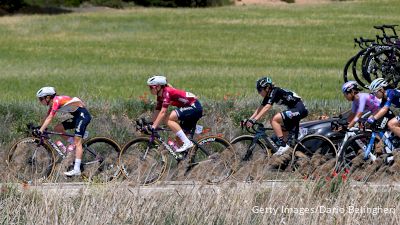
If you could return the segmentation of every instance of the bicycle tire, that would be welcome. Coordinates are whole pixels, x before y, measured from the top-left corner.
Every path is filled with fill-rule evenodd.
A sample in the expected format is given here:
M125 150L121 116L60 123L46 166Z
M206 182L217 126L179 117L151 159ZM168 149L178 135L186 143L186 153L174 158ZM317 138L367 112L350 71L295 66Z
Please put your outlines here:
M96 182L105 183L109 182L117 178L120 174L120 169L118 166L118 162L120 151L121 151L119 145L113 140L109 138L105 137L94 137L85 141L82 145L84 150L82 160L82 175L92 182Z
M238 161L236 153L229 141L219 136L213 135L203 137L198 140L193 148L189 150L186 160L186 164L185 179L194 179L201 182L209 184L217 184L226 181L236 170Z
M259 140L253 145L254 135L241 135L231 140L231 143L236 151L240 161L239 167L237 171L233 175L233 179L241 182L244 181L249 182L263 179L264 173L268 158L270 158L272 154L270 149L261 141Z
M363 148L368 145L372 135L370 132L359 134L357 135L352 137L346 141L343 145L342 152L339 153L338 157L338 161L336 167L336 171L338 172L345 169L349 169L352 174L358 166L359 168L364 162L357 158L364 158L362 157L356 157L364 153L364 149ZM379 137L376 137L371 152L374 152L377 144L380 140ZM354 162L356 164L356 168L352 167Z
M56 162L55 154L53 149L46 141L39 145L41 139L33 137L28 137L20 140L15 143L11 148L8 153L7 161L8 171L12 178L25 183L33 183L42 182L51 176L54 170Z
M332 172L337 162L337 150L333 142L328 138L324 136L316 134L305 136L305 137L298 141L294 148L290 165L293 170L298 172L303 175L316 177L314 176L326 175Z
M138 185L150 185L157 182L164 175L167 166L168 158L164 152L160 148L161 144L156 141L150 143L150 137L138 137L128 142L122 149L119 156L119 166L121 170L123 175L127 180L133 184Z
M396 88L400 80L400 50L394 47L388 49L383 49L375 52L371 55L365 60L363 68L363 72L364 76L369 76L373 75L375 79L381 77L388 81L388 83L393 85L393 88Z

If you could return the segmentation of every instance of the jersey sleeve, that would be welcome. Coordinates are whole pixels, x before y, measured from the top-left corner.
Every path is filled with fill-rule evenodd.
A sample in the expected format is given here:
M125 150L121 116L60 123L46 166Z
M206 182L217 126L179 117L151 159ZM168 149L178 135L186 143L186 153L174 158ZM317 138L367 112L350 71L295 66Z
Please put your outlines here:
M384 105L384 107L387 106L385 107L390 107L392 103L392 101L395 96L395 92L391 90L388 90L387 93L387 97L386 101Z
M359 107L352 112L356 113L362 112L366 109L365 108L367 101L367 96L363 95L361 96L360 97L358 106Z
M51 107L49 108L48 115L50 115L54 116L58 110L61 106L61 103L59 98L57 97L56 96L53 100L53 103Z
M277 89L273 89L269 95L270 96L266 96L263 100L261 105L264 106L268 104L273 105L274 102L277 102L278 91Z

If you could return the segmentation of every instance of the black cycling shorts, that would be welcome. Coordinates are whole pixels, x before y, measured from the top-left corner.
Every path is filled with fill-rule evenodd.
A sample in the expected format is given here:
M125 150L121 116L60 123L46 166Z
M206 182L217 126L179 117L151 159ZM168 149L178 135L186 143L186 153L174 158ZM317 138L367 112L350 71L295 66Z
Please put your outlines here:
M194 130L198 121L203 115L203 111L201 103L197 100L193 103L193 104L187 107L183 107L175 109L175 111L177 114L178 118L180 122L180 125L184 132L192 133Z
M292 108L290 108L285 111L283 111L280 113L282 117L284 125L285 128L289 131L293 129L298 125L299 125L301 119L305 118L308 114L308 111L302 101L300 101Z
M72 116L73 114L73 118L68 119L62 122L62 124L65 130L74 129L75 129L75 136L82 137L84 136L87 126L90 122L91 120L91 116L87 110L88 109L79 107L76 111L71 113Z

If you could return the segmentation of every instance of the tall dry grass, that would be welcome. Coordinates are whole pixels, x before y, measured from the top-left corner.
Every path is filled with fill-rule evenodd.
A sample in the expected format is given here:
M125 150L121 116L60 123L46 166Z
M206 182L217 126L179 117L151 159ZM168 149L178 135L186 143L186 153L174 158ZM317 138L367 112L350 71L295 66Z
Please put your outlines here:
M8 185L2 185L0 196L0 212L2 224L140 224L398 224L400 219L398 211L400 206L400 193L392 188L380 189L373 189L366 186L352 187L350 183L332 189L332 183L317 183L305 182L281 187L268 188L260 184L243 185L237 186L233 185L221 187L200 187L164 192L157 190L150 192L127 186L110 185L106 186L87 186L73 194L66 194L60 191L51 192L23 189Z

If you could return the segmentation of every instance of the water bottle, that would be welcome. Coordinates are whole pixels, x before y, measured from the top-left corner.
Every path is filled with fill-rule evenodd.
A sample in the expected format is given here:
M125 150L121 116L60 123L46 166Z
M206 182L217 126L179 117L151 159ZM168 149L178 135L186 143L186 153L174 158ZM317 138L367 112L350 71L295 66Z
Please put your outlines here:
M65 153L66 152L66 148L64 144L59 140L55 142L57 143L56 144L59 149L63 152Z
M167 140L169 141L167 142L170 147L174 150L177 150L178 148L178 147L174 141L170 140Z

